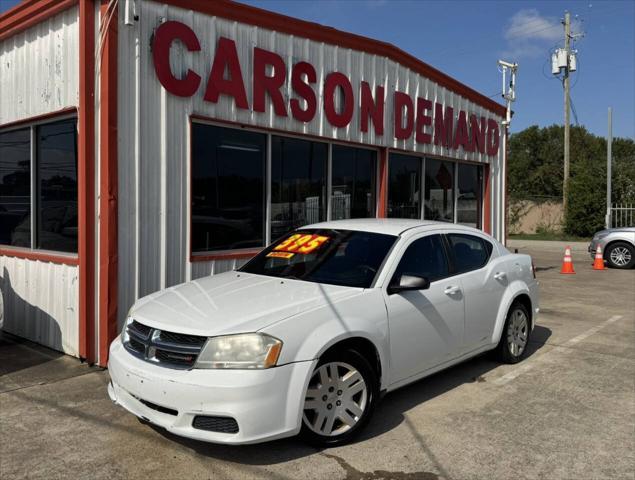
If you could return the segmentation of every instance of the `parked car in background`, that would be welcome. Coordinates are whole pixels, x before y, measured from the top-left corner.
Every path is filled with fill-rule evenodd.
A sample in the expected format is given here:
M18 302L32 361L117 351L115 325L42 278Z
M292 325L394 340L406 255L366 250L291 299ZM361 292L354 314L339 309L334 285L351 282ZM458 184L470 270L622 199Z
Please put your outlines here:
M391 391L491 349L503 362L516 363L524 357L539 309L538 286L530 256L510 253L503 245L477 229L447 223L394 219L359 219L318 223L292 232L259 253L240 270L198 279L154 293L137 301L131 309L122 333L110 346L108 391L112 400L140 418L180 435L206 441L233 444L252 443L300 434L311 443L329 447L347 442L367 424L382 393Z
M592 259L595 255L598 245L601 247L604 259L609 267L627 269L635 267L635 227L624 227L622 228L614 228L602 230L595 233L588 248Z

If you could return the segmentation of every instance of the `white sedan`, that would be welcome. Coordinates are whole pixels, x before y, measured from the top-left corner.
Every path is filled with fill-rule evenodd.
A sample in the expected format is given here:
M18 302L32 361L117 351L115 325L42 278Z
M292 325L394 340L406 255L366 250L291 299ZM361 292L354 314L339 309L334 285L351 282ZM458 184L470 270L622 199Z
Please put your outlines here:
M269 246L239 270L195 280L153 294L137 301L130 311L122 333L111 345L109 361L110 384L107 390L112 400L142 419L162 427L178 435L218 443L245 444L302 434L310 443L328 446L347 442L366 425L381 395L486 351L493 349L502 361L514 363L523 358L538 314L538 287L530 256L511 253L493 238L476 229L451 224L399 219L367 219L326 222L301 228Z

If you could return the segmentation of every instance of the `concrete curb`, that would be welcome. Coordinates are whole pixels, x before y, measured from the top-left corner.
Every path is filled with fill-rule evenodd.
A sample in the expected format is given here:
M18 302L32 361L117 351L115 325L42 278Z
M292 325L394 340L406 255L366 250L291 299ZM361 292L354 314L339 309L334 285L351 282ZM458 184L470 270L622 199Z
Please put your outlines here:
M577 242L555 241L531 240L509 239L507 241L507 248L512 251L517 248L521 253L525 250L557 251L564 251L567 246L571 247L572 252L577 253L583 253L588 254L588 246L590 242Z

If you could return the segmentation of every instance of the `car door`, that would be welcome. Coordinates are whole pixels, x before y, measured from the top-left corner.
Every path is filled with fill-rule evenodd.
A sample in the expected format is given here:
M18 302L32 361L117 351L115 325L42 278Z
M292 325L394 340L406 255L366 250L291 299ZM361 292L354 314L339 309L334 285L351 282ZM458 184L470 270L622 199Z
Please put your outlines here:
M391 383L396 383L423 372L456 356L463 342L464 319L463 295L459 284L454 278L448 278L450 270L446 248L440 234L429 234L414 239L405 246L393 272L389 276L389 283L403 274L412 274L428 278L431 286L425 290L405 291L389 295L387 285L383 288L389 321L391 360Z
M501 300L509 281L509 266L503 257L491 258L494 247L489 241L479 236L462 233L446 233L447 239L456 280L460 282L463 289L465 308L465 322L464 345L466 351L475 349L490 342Z

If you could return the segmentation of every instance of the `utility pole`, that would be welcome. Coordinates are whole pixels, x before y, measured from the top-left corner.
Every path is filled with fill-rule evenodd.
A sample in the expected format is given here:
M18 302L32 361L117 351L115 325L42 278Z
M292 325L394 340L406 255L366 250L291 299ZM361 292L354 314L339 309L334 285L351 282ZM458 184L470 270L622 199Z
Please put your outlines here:
M563 87L564 85L564 167L563 190L563 210L565 216L567 214L568 192L570 161L570 74L569 76L570 64L569 60L570 52L570 13L566 11L564 20L565 40L566 64L564 68Z
M606 200L607 204L606 221L606 229L611 228L611 216L612 212L611 207L611 201L612 191L611 187L612 175L612 109L610 106L608 109L608 127L607 150L607 195Z
M507 159L507 141L511 120L511 106L515 99L516 74L518 69L518 64L505 61L499 59L498 64L502 69L502 96L506 101L506 118L502 121L503 131L502 145L503 157L503 165L506 169ZM502 174L501 179L501 190L503 193L503 201L499 211L500 216L498 222L500 226L499 233L501 242L506 245L506 207L504 200L506 194L506 177L507 173L505 169ZM508 68L510 71L509 84L505 81Z
M563 187L563 210L566 216L567 209L569 184L570 158L570 73L576 71L577 67L576 50L571 49L572 40L585 35L582 33L571 35L571 17L569 12L565 12L565 16L562 22L564 26L565 36L565 41L564 48L558 48L552 54L552 74L558 76L562 70L563 75L562 79L564 95L564 164Z

